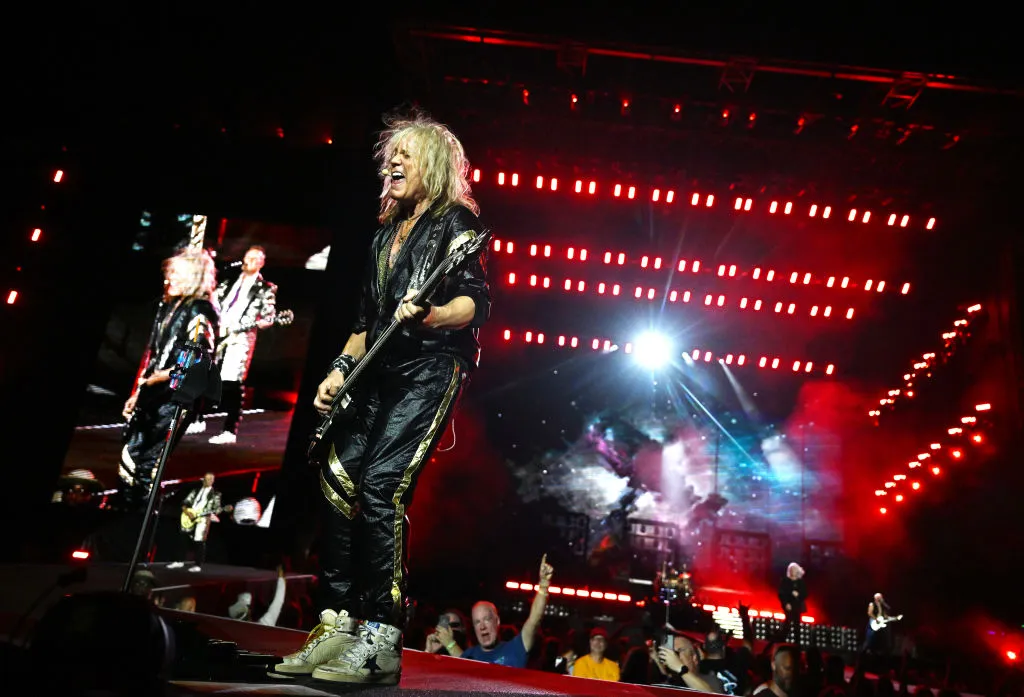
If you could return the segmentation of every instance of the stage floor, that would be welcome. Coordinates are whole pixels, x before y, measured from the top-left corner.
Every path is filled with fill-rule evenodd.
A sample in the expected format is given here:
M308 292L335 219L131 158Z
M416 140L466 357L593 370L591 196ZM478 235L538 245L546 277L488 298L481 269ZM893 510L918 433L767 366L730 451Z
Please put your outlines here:
M62 588L57 585L58 577L75 568L69 565L25 564L0 565L0 639L19 643L41 617L65 594L120 590L127 570L127 563L102 563L86 562L87 572L85 580ZM223 591L225 606L230 604L239 592L250 591L256 598L272 594L277 575L275 570L215 564L204 564L201 572L190 572L187 567L179 569L167 569L166 562L139 566L153 573L156 583L153 594L173 598L184 595L198 595L200 590ZM288 588L295 589L309 583L313 577L307 574L289 574L285 576ZM20 621L22 625L17 637L11 637L11 632ZM29 614L24 615L35 602L36 606Z
M403 653L403 674L398 686L367 686L336 684L304 678L298 681L257 683L244 683L172 681L170 694L187 695L239 693L266 695L337 695L372 690L373 695L402 695L408 697L419 695L505 695L509 697L520 695L585 695L619 697L635 697L678 694L679 689L605 682L532 670L512 668L445 656L440 656L406 648ZM280 655L294 651L304 641L305 633L216 617L167 611L161 611L167 618L198 622L200 631L210 637L236 642L240 648L257 653Z
M250 471L280 468L293 415L292 411L247 410L243 415L237 442L229 445L209 444L210 437L219 433L223 424L223 414L212 414L207 419L207 428L204 433L184 435L169 460L164 475L164 479L184 479L200 477L207 472L218 474L243 470ZM77 427L70 442L63 468L64 473L77 469L88 469L107 487L117 486L117 471L122 443L122 423L101 424L103 425Z
M246 694L267 695L326 695L349 694L372 689L374 695L508 695L603 695L629 697L670 694L669 688L603 682L537 671L497 666L405 649L402 680L397 687L348 686L305 679L283 682L268 677L266 682L170 681L164 693L168 695ZM74 568L66 565L18 564L0 565L0 639L22 646L38 620L66 593L80 594L120 589L128 565L89 563L86 581L61 588L56 587L58 576ZM168 619L194 625L200 633L214 639L234 642L239 648L253 653L283 655L294 651L305 640L306 632L233 620L223 616L158 608L158 612ZM237 587L266 589L272 587L277 574L270 570L207 564L201 572L193 573L183 569L167 569L165 563L145 566L157 579L156 593L168 593L179 588L199 589L204 586L223 590L226 601L233 597ZM286 576L289 586L306 582L309 576L290 574ZM45 598L27 616L27 622L21 617L41 597ZM12 637L11 632L19 622L18 636Z

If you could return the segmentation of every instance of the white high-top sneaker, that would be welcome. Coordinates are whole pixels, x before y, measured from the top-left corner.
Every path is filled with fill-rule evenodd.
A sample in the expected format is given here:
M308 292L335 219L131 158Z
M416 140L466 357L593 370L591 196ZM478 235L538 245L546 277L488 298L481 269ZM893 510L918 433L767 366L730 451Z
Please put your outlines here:
M373 622L364 622L358 627L359 640L349 646L341 656L317 667L311 675L315 679L339 682L395 685L399 682L401 675L401 631L394 626Z
M328 609L321 612L320 622L310 633L301 649L295 653L285 656L282 661L274 667L274 672L288 674L310 674L318 666L338 657L359 640L357 632L360 623L357 619L350 617L344 609L340 614Z

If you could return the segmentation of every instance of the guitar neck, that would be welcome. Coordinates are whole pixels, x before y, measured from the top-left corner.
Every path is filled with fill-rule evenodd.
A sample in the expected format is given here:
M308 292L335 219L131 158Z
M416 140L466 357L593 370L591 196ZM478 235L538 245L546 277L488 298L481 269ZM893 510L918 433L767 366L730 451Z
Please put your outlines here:
M335 404L339 403L339 398L347 392L346 386L356 382L388 342L392 335L401 328L401 323L393 317L389 324L346 379L339 394L335 400ZM436 267L412 300L412 303L421 306L432 293L441 280L448 271L448 263L443 262Z
M316 438L320 439L324 436L341 409L347 395L387 344L390 339L402 326L400 322L392 317L390 322L378 338L345 379L339 392L335 395L330 409L316 430ZM456 257L450 254L443 259L436 265L410 302L422 307L434 292L441 282L457 263ZM482 245L489 239L489 232L485 231L476 241Z

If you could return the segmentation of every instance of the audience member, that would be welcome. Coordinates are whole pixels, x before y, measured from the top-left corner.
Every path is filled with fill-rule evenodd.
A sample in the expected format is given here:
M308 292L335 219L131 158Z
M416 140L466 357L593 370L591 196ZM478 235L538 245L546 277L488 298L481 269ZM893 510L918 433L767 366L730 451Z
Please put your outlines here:
M796 647L785 645L777 648L774 654L772 662L772 677L766 682L761 684L754 690L753 696L770 692L777 697L789 697L798 673L799 657Z
M538 628L543 618L548 596L548 590L553 572L553 567L548 564L545 554L541 561L536 594L532 604L530 613L520 632L511 639L500 641L498 631L500 620L496 606L489 601L480 601L472 608L472 620L478 644L461 652L457 646L449 650L452 655L474 660L523 668L526 667L528 655L534 644Z
M608 647L608 633L603 627L596 627L590 631L590 653L578 658L573 665L572 674L577 677L613 681L620 681L620 668L616 662L606 658L605 654Z
M721 681L713 674L700 672L700 658L699 650L691 640L681 635L674 635L671 649L666 646L651 647L651 659L668 684L686 687L706 692L724 694Z
M285 576L283 567L279 565L274 597L270 603L266 613L255 622L267 626L275 626L283 606L286 588ZM228 616L235 620L246 621L252 621L252 593L244 592L238 595L236 602L229 607Z
M453 643L452 650L456 648L463 652L469 646L467 631L468 623L464 615L456 609L448 609L443 612L439 618L435 631L429 634L426 639L425 651L442 655L453 655L449 648Z

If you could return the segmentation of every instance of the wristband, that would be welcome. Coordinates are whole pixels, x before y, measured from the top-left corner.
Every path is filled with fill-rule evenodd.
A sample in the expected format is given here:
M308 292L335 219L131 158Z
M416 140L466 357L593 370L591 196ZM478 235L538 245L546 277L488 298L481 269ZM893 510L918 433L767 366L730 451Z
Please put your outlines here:
M354 357L343 353L334 360L331 365L332 370L338 370L343 373L343 375L348 376L354 369L358 362Z
M453 640L444 646L449 653L451 653L453 649L457 646L457 642Z

